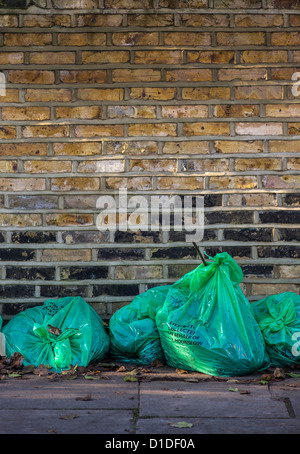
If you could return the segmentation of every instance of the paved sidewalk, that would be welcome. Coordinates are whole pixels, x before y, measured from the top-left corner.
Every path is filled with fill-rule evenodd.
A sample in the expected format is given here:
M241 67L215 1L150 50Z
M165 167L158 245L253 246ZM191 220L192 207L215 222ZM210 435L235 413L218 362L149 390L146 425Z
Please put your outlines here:
M127 374L131 368L127 365L118 371L104 370L93 375L67 376L26 374L19 378L4 376L0 381L0 434L95 434L126 435L128 440L138 435L165 435L183 437L199 434L295 434L300 433L300 378L274 378L265 380L262 373L245 377L216 378L197 373L181 373L169 367L161 367L150 370L139 368L131 374ZM183 423L189 427L176 427L177 423ZM116 443L118 437L106 438Z

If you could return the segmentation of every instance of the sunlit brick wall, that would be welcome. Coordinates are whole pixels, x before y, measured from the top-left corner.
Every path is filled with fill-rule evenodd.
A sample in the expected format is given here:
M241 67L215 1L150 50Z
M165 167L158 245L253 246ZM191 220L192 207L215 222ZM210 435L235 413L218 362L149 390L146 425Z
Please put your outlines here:
M120 188L127 188L129 195L203 195L205 199L205 232L203 240L198 245L210 255L225 251L232 255L244 270L243 290L251 301L272 293L287 291L299 292L299 261L300 105L294 73L300 72L300 5L296 0L36 0L27 7L10 8L0 3L0 70L6 81L6 94L0 97L1 122L0 129L0 313L5 321L17 313L50 297L81 295L105 318L151 286L173 282L200 263L195 249L180 231L99 231L96 226L98 198L103 195L116 196Z

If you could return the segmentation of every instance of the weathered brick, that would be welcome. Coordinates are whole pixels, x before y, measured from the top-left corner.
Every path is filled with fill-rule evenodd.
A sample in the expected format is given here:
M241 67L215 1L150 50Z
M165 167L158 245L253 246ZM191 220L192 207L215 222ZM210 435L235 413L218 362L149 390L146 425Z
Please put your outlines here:
M75 16L76 26L81 27L117 27L121 25L123 19L121 14L100 14L94 13L96 14L79 14Z
M18 244L23 243L28 244L32 243L35 244L39 244L56 243L56 234L53 232L28 231L22 231L20 232L13 232L11 238L12 243L16 243Z
M165 64L169 65L174 64L182 64L182 51L176 50L162 50L158 51L154 50L147 50L143 51L141 50L135 52L135 64Z
M229 171L229 161L226 159L198 159L194 158L190 160L184 160L181 165L181 171L190 171L195 172L193 171L202 172L218 172Z
M273 50L269 51L255 50L247 50L241 52L241 63L283 63L288 62L288 52L285 50Z
M102 83L106 82L107 74L106 70L96 69L94 70L64 70L60 71L60 81L64 83Z
M48 298L52 298L55 293L56 297L61 298L72 296L80 296L84 298L87 297L87 286L73 285L56 285L50 284L52 285L41 285L40 290L41 296L44 297Z
M235 88L235 98L238 99L283 99L283 92L281 86L240 86Z
M109 9L111 8L116 9L144 9L153 8L153 0L105 0L105 7Z
M263 177L262 180L262 184L264 188L272 189L277 188L275 189L280 189L289 188L296 189L300 187L300 175L292 175L288 174L283 176L275 175L268 175Z
M1 285L0 288L0 298L19 298L34 297L35 291L35 287L32 285Z
M95 33L58 33L58 45L65 46L100 46L106 44L106 33Z
M57 119L64 118L87 119L97 119L101 118L102 114L102 108L99 106L79 106L75 107L57 107L55 110L55 114Z
M228 206L234 206L238 207L243 206L256 206L260 207L265 206L276 206L277 202L276 201L276 195L272 194L230 194L227 202Z
M279 235L279 239L283 241L288 241L295 242L293 241L299 242L300 240L300 233L299 229L289 228L279 228L278 231ZM291 251L292 253L291 248L283 246L282 248L284 252L286 250L289 254Z
M280 210L276 211L264 211L259 212L259 220L261 223L282 224L299 224L300 222L300 213L297 209L297 211L289 210Z
M300 158L290 158L288 159L287 160L287 170L300 170Z
M231 69L224 68L226 69L220 69L218 72L218 76L219 80L229 81L236 80L263 80L267 79L267 70L264 68L255 68L239 69L235 69L229 68Z
M165 27L173 25L174 21L174 18L173 14L128 14L127 16L128 26L139 27L147 28L154 27Z
M202 87L192 88L188 87L182 89L182 98L185 100L198 100L221 99L225 99L230 100L230 87Z
M47 143L8 143L6 144L0 144L0 155L3 156L45 156L47 153Z
M28 70L10 70L8 73L8 82L16 84L53 84L55 80L55 76L54 71L50 71Z
M119 248L113 248L105 249L107 248L99 249L98 248L97 258L100 260L109 260L113 261L128 260L135 260L140 259L140 260L144 259L145 253L145 249L141 248L121 248L117 247Z
M0 173L14 173L18 171L18 162L16 161L8 161L0 160Z
M101 154L102 150L102 145L98 142L75 142L69 143L53 143L53 147L55 155L72 155L78 156L97 155Z
M176 160L168 159L133 159L135 160L130 160L130 170L133 171L137 171L158 172L176 172L177 165L177 161Z
M249 224L253 223L253 218L254 216L252 211L246 211L242 210L236 211L222 211L218 211L208 212L205 215L205 223L208 224L245 224Z
M278 269L280 278L299 278L300 276L300 269L299 265L280 265L282 266L278 266Z
M238 32L234 33L230 32L217 32L217 44L226 46L257 45L264 45L265 43L266 37L264 32L251 32L247 33L243 32Z
M235 126L236 133L239 135L281 135L283 132L283 128L282 123L279 123L272 122L268 123L237 123Z
M42 262L60 262L69 261L73 262L77 261L81 261L83 262L91 260L91 250L87 249L44 249L42 252L42 259L41 257Z
M257 117L259 114L259 106L257 105L253 105L227 104L223 104L221 105L217 105L213 107L213 116L216 117L232 117L236 118L241 117Z
M82 54L82 60L84 64L91 64L96 63L94 64L117 63L125 63L129 61L129 52L127 51L118 51L114 50L116 51L83 51Z
M17 89L6 89L4 95L5 96L1 96L1 103L6 103L19 102L19 90ZM1 56L0 59L1 61Z
M78 231L70 230L62 233L62 237L63 243L68 244L98 243L97 244L109 241L109 232L89 231L84 230ZM65 202L64 206L67 208L79 208L80 206L79 204L75 205L71 200L76 200L80 199L80 200L84 199L84 195L80 197L76 196L68 196L64 199L71 202ZM88 204L88 203L85 204L81 201L81 207L86 208L89 206L91 208L95 208L97 200L99 196L97 196L93 203ZM92 197L96 197L94 196L86 196L85 198Z
M161 74L159 70L149 69L112 69L112 81L115 82L156 82L161 80Z
M61 280L87 280L104 279L108 277L108 266L89 266L81 267L71 266L69 267L61 267L60 276Z
M24 53L22 52L0 52L0 63L1 65L20 64L24 63Z
M235 0L234 4L234 8L236 9L249 8L261 8L262 6L262 1L260 0ZM214 7L224 9L224 7L230 7L232 2L228 1L224 5L224 0L215 0Z
M124 172L124 161L122 160L110 159L104 159L106 160L90 161L92 160L86 161L81 161L78 166L78 172L80 173L84 173L113 172Z
M138 266L130 265L122 266L124 265L119 265L115 267L115 279L125 279L129 280L146 279L154 279L162 277L163 269L162 265L153 266L155 265L143 266Z
M114 141L108 141L106 144L106 150L107 154L122 154L126 153L126 155L141 155L158 154L158 146L157 142L153 141L130 141L126 142Z
M231 63L235 63L235 52L226 50L209 50L205 51L193 50L187 52L187 61L190 63L205 63L212 64Z
M271 45L278 46L296 46L300 44L300 34L297 32L275 32L271 34Z
M11 226L20 227L26 227L39 226L42 224L41 215L39 214L10 214L6 213L4 214L0 214L0 226L5 227L13 227Z
M6 279L23 280L29 281L36 280L55 280L55 267L40 267L36 268L30 267L24 267L6 266Z
M29 210L34 209L32 210L49 209L58 209L58 198L54 196L49 196L43 195L42 197L38 196L20 196L17 195L8 197L9 203L9 208L17 208L20 210Z
M175 98L176 92L176 88L164 88L140 87L142 88L138 87L136 88L132 88L130 92L130 97L131 99L154 100L163 100L161 101L171 100Z
M262 229L254 228L253 229L247 228L242 229L224 229L224 239L227 240L242 241L240 242L251 241L259 242L264 241L272 241L272 228L260 228Z
M69 161L47 161L35 160L33 161L25 161L24 164L24 169L25 173L50 173L71 172L72 170L72 163Z
M75 64L76 56L75 52L67 51L63 52L57 51L54 52L50 51L44 51L42 52L31 52L29 55L29 60L30 64L40 64L44 65L44 64L48 65L50 61L51 63L52 64Z
M98 101L119 101L123 99L123 89L117 88L109 88L105 89L97 88L80 88L77 92L77 96L79 100Z
M284 140L270 140L269 143L269 151L273 153L281 152L282 153L290 152L295 153L299 153L300 151L300 142L297 140L288 140L290 141Z
M77 125L75 129L75 133L76 137L104 137L119 136L123 136L124 132L124 126L122 125Z
M183 135L197 135L195 136L204 135L229 135L230 133L230 127L229 123L219 122L221 123L198 122L196 123L185 123L183 129Z
M112 41L113 45L120 46L142 46L147 45L145 46L158 45L159 43L159 32L145 32L139 31L141 32L121 32L112 34Z
M239 189L251 189L257 187L257 176L234 176L230 177L224 176L226 177L218 176L211 176L209 179L209 189L233 189L231 188Z
M6 14L0 16L0 26L1 28L8 27L17 27L18 25L18 15Z
M22 136L26 138L35 137L65 137L69 136L70 133L69 126L63 125L40 125L38 126L24 126L22 132Z
M44 15L40 14L34 15L27 14L23 16L23 27L34 27L49 28L57 26L62 27L71 27L71 16L66 14L59 15Z
M300 122L291 122L293 123L288 123L288 134L291 135L298 135L300 132Z
M162 116L165 118L206 118L208 115L208 109L206 105L184 105L180 106L162 106Z
M152 178L150 177L122 177L124 178L116 177L110 177L105 179L106 187L106 188L111 189L116 189L123 188L141 190L145 190L152 189Z
M67 226L88 225L92 225L93 223L93 215L91 214L72 214L74 213L62 214L53 213L46 216L46 223L49 225L60 226Z
M230 21L229 20L229 16L225 14L206 14L182 14L182 21L185 26L190 27L225 27L229 26Z
M54 191L64 191L81 190L85 191L92 190L99 190L99 178L93 178L73 177L69 177L65 178L51 178L51 189Z
M195 176L187 177L169 177L163 176L165 177L158 177L157 180L157 188L160 189L185 189L190 190L203 189L204 179L203 177L193 177Z
M41 178L0 178L0 189L4 191L32 191L45 190L45 179Z
M261 28L270 27L278 27L283 26L283 16L279 14L251 14L247 15L243 14L236 14L234 17L235 26L240 27L263 27Z
M156 113L155 106L131 106L125 105L127 106L107 106L107 114L108 118L156 118Z
M298 104L269 104L271 105L266 105L266 115L269 117L299 117L300 115L300 105Z
M102 284L100 285L94 285L93 288L93 296L101 296L105 295L110 296L131 296L133 297L139 294L139 286L135 284L120 284L122 285L114 284L111 285L107 284Z
M291 14L289 17L290 21L290 26L294 27L294 26L296 27L300 25L300 16L296 14L295 16L295 14Z
M4 33L4 46L17 46L22 47L27 46L25 47L32 46L43 46L52 44L52 33Z
M2 107L2 120L17 120L15 121L22 120L46 120L50 119L50 107L45 107L39 106L41 107Z
M54 101L61 102L71 101L72 95L71 90L67 89L60 89L51 88L47 89L26 89L25 100L29 102L50 102Z
M13 126L6 126L4 125L0 127L0 139L11 139L16 138L16 128Z
M207 45L207 46L211 44L211 37L209 33L189 32L165 32L163 35L165 45L178 46L203 46Z
M128 131L129 136L176 136L176 124L168 123L144 124L138 123L140 124L134 124L129 126Z
M7 248L5 249L0 249L0 261L16 261L25 262L33 260L35 260L36 256L36 251L31 249L25 249L13 248L11 249Z
M282 162L280 158L257 158L253 159L237 158L235 160L234 169L238 171L242 171L263 170L281 170L282 168Z
M98 8L98 4L97 0L72 0L71 2L68 0L53 0L53 7L59 9L93 9Z
M283 201L282 205L285 206L300 206L300 194L284 194L283 197Z
M166 82L199 82L208 81L212 80L212 70L210 69L196 68L198 69L192 69L175 69L166 71Z
M170 154L188 154L186 155L195 154L209 154L209 142L207 141L182 141L180 142L166 142L163 146L163 153Z

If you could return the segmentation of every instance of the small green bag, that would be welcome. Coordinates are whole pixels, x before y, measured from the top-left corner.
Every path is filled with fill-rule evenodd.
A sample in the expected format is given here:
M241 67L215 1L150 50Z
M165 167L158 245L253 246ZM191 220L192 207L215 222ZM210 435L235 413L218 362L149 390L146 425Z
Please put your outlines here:
M243 278L243 274L239 265L232 259L228 253L224 252L216 255L205 267L204 263L185 275L170 288L162 307L157 313L156 320L163 348L168 365L188 370L194 370L211 375L222 376L236 376L249 374L267 367L269 363L262 334L251 310L250 305L239 286Z
M276 367L281 367L290 366L296 364L300 364L300 296L292 292L286 292L269 296L261 300L252 303L251 305L255 317L261 330L266 344L266 348L271 361L271 366Z
M101 318L88 303L78 296L47 300L43 305L30 308L14 316L3 328L2 332L5 336L6 346L6 355L9 359L15 352L20 352L24 357L23 365L31 364L36 366L40 364L49 365L53 370L58 372L69 369L71 365L86 366L90 363L99 361L105 357L109 349L109 336L106 332Z
M164 363L165 360L155 320L157 310L161 307L169 290L170 286L158 286L136 296L132 302L116 311L111 318L109 323L110 335L110 355L116 360L141 364L149 364L156 359Z

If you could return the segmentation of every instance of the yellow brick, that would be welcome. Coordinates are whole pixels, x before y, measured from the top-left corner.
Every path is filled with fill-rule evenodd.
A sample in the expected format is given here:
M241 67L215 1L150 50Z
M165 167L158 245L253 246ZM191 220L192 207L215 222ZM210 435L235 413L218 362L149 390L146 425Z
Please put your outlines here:
M199 87L195 88L182 88L182 98L186 100L198 100L221 99L230 99L230 87Z
M204 178L202 177L196 177L193 176L189 177L158 177L157 180L157 188L160 189L174 189L190 190L203 189L204 182Z
M19 16L15 15L5 14L0 16L0 26L1 28L8 27L17 27L18 25L18 17Z
M101 118L102 112L102 108L99 106L83 106L71 107L67 107L63 106L65 107L58 107L55 109L56 117L57 119L64 118L88 119L97 119Z
M178 46L203 46L211 44L211 38L209 33L186 32L164 32L164 41L165 45Z
M99 101L118 101L123 100L123 89L115 88L117 89L109 89L87 88L80 88L82 89L78 89L77 95L78 99L82 100Z
M237 100L242 99L283 99L283 90L281 86L241 86L235 88L235 97Z
M265 44L266 37L264 32L251 32L247 33L243 32L235 32L237 33L229 32L217 32L217 45L231 46L252 45L261 45Z
M7 191L34 191L45 190L45 179L39 178L0 178L0 190Z
M249 50L241 52L241 63L283 63L288 62L288 52L285 50L262 51L259 50Z
M176 89L174 88L160 88L144 87L142 88L138 87L136 88L132 88L130 93L130 97L131 99L154 100L161 100L163 101L170 100L174 99L176 93Z
M0 160L0 173L14 173L18 171L18 162L16 161L10 161ZM1 149L0 151L0 157L1 155Z
M154 265L144 266L119 265L115 267L115 276L114 274L115 279L125 279L129 280L144 279L153 279L162 278L163 274L163 266L152 266Z
M128 24L129 26L138 27L142 27L147 29L150 27L159 27L170 26L173 24L174 20L173 14L131 14L127 16Z
M264 177L263 176L262 183L263 187L269 189L296 189L300 188L300 175L285 175L281 176L275 175L268 175Z
M97 13L93 14L84 14L80 15L80 14L76 15L75 19L77 27L117 27L121 25L123 18L121 14L100 14Z
M114 106L107 106L107 114L108 118L156 118L156 113L155 106Z
M16 128L13 126L8 126L4 125L0 127L0 139L11 139L16 138Z
M50 173L71 172L72 170L72 163L69 161L45 161L35 160L33 161L25 161L24 164L24 171L27 173Z
M216 152L228 154L233 153L239 153L243 154L248 153L259 153L264 151L264 145L263 141L253 141L249 142L245 141L225 141L219 140L221 141L215 141L214 145Z
M95 63L99 64L112 63L127 63L129 60L129 52L127 51L83 51L82 54L82 60L83 64L88 64Z
M4 33L4 46L19 46L21 47L26 46L43 46L52 44L52 33Z
M216 50L199 51L197 50L187 51L187 59L188 63L205 63L212 64L231 63L235 63L235 51L222 50L214 51Z
M224 118L225 117L232 117L236 118L241 117L257 117L259 114L259 106L257 105L249 105L229 104L225 105L223 104L221 105L217 105L213 107L213 116L218 117Z
M201 13L203 14L182 14L182 20L185 26L190 27L216 27L218 26L225 27L229 26L230 21L229 20L229 16L224 14L207 14Z
M165 172L176 172L177 166L177 161L170 159L134 159L130 161L130 170L132 171Z
M238 171L242 171L265 170L281 170L282 166L282 163L280 158L276 159L277 158L259 158L251 159L237 158L236 160L235 158L234 170Z
M162 106L162 116L165 118L206 118L208 115L208 107L204 105L185 105L181 106Z
M248 14L250 15L237 14L234 18L236 27L262 27L264 28L267 27L278 27L283 25L283 16L278 14Z
M28 70L12 70L8 72L8 82L19 84L53 84L55 81L55 76L54 71L50 71Z
M41 107L2 107L2 120L17 120L15 121L22 120L46 120L50 118L50 107L45 107L39 106Z
M71 91L68 89L27 89L26 92L25 96L25 100L29 102L50 102L55 101L60 102L71 101L72 95Z
M41 257L42 262L63 262L67 261L74 262L78 261L80 262L91 261L91 250L79 249L73 249L69 250L63 249L46 249L42 251L42 259Z
M234 194L232 195L228 195L228 203L227 201L228 206L234 206L238 207L245 206L255 206L260 207L269 206L276 206L276 195L270 194Z
M270 140L269 143L269 151L273 153L287 153L285 152L292 153L300 153L300 144L299 140L293 140L289 141L285 140L281 141L282 140L274 141Z
M107 172L111 173L120 172L124 172L124 160L110 159L100 160L100 159L96 161L82 161L79 163L77 171L80 173L92 173Z
M152 189L152 178L150 177L115 177L109 177L107 178L106 179L106 188L111 189L127 188L128 190L132 189L137 190L147 190Z
M1 65L14 64L20 64L24 63L24 53L20 52L3 52L1 53L0 54L0 63ZM0 17L1 19L1 15Z
M43 156L47 155L47 143L9 143L7 144L0 144L0 156Z
M72 16L63 14L64 15L44 15L40 14L34 15L27 15L27 14L23 16L23 26L26 27L43 27L50 28L54 26L69 27L71 26L71 17Z
M76 57L76 53L70 51L62 52L56 51L58 52L46 51L48 52L43 51L45 52L33 52L29 54L29 60L30 64L40 64L45 65L43 64L49 65L49 61L52 64L75 64Z
M64 191L81 190L85 191L92 190L99 190L99 178L94 178L68 177L66 178L53 178L51 181L51 189L54 191Z
M161 80L161 74L159 70L149 69L134 69L136 70L130 69L112 69L112 81L115 82L156 82Z
M263 80L267 79L267 70L264 68L258 68L236 69L230 69L226 68L224 69L220 69L218 72L218 76L219 80L229 81L236 80Z
M64 83L102 83L106 82L107 74L106 70L61 70L60 73L60 81Z
M212 79L212 70L203 68L192 69L188 68L190 69L177 69L166 71L166 81L181 81L192 82L207 81L211 81Z
M15 102L19 102L19 90L17 89L6 89L5 91L5 95L3 96L1 96L1 103L8 103Z
M300 122L291 122L293 123L288 123L288 134L291 135L298 135L300 132Z
M33 227L42 225L42 221L41 216L40 214L0 214L0 226L3 227Z
M179 142L165 142L163 146L163 153L170 154L190 155L191 154L209 154L209 141L181 141Z
M257 187L257 180L256 176L234 176L230 177L218 176L211 176L209 179L209 188L212 189L251 189Z
M196 122L198 123L185 123L183 129L183 135L197 135L195 136L204 135L229 135L230 133L230 125L231 124L222 122L218 123L200 122Z
M299 117L300 115L300 105L298 104L271 104L266 106L266 116L269 117Z
M287 160L287 170L300 170L300 158L290 158L288 159Z
M55 155L87 156L90 155L98 155L102 153L102 144L98 142L73 142L69 143L53 143L53 147Z
M130 141L126 142L118 141L106 141L106 150L107 154L117 154L136 155L141 155L158 154L158 143L154 141L147 141L141 140L143 141Z
M112 41L113 45L120 46L140 46L147 45L145 46L155 45L159 45L159 32L151 32L149 33L141 31L139 32L134 32L112 33Z
M61 226L66 226L87 225L93 225L93 215L91 214L74 214L70 213L66 214L61 214L53 213L55 214L50 214L46 216L46 222L48 225Z
M138 64L182 64L182 51L176 50L175 51L171 50L166 50L154 51L149 50L145 51L135 51L135 63Z
M124 134L124 126L122 125L77 125L75 129L75 133L76 137L98 137L123 136Z
M70 134L69 126L63 125L40 125L36 126L27 126L23 127L22 136L26 138L35 137L68 137Z
M299 33L295 31L292 32L276 32L271 34L271 45L278 46L298 46L300 43L300 35Z
M106 45L106 33L58 33L58 45L65 46L89 46Z
M272 122L268 122L270 123L236 123L235 128L237 134L240 135L281 135L283 132L283 128L282 123Z
M130 125L128 129L128 132L129 136L176 136L176 124L168 123L160 123L158 124L138 124Z

